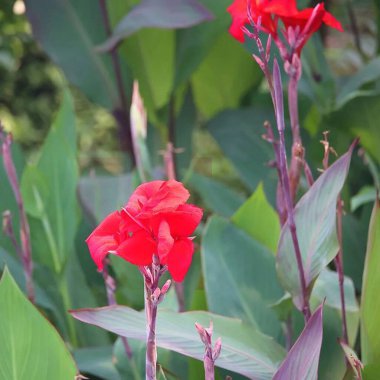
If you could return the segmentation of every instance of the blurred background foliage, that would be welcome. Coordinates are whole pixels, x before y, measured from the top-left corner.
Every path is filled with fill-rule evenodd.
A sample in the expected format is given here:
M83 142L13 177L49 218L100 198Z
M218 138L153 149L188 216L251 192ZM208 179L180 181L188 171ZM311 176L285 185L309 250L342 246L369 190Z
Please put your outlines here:
M262 138L264 120L273 120L270 98L261 72L249 55L255 50L251 40L242 45L233 40L228 33L230 18L226 10L231 0L198 0L213 14L213 19L188 28L172 29L144 28L121 40L116 49L107 52L105 43L113 29L122 34L124 16L140 1L50 0L2 0L0 7L0 119L15 141L14 151L31 225L34 251L38 252L35 276L41 289L39 304L73 348L89 349L75 354L85 372L101 357L109 358L112 352L108 335L72 321L63 311L75 307L100 306L106 303L103 283L89 257L84 241L94 226L111 210L122 205L138 182L133 168L129 116L133 80L138 79L149 119L147 145L155 177L164 177L162 152L169 140L184 151L175 156L177 177L193 190L193 202L205 207L207 216L217 214L208 227L205 240L211 247L218 239L217 230L230 218L262 182L266 197L274 207L276 172L265 165L273 158L272 149ZM344 228L345 273L352 278L356 294L360 296L369 217L379 180L380 150L380 4L378 0L325 0L326 6L344 25L344 33L324 29L310 41L303 51L303 75L300 85L300 108L302 132L308 161L315 177L322 166L323 148L319 142L324 131L330 130L329 140L339 155L344 153L354 137L361 137L361 149L354 156L347 184L343 193L346 212ZM66 219L78 221L60 237L71 238L70 247L62 246L65 257L57 268L45 259L41 251L50 252L49 239L41 231L46 208L68 203ZM218 302L217 293L202 275L201 260L197 254L185 285L187 309L206 309L230 316L229 306ZM114 272L120 285L117 295L119 302L138 308L142 307L141 282L137 269L118 265L115 259ZM1 239L1 255L20 284L22 276L15 262L13 250L4 235ZM9 208L17 216L15 204L1 168L1 212ZM35 209L35 200L27 189L34 182L44 197L45 211ZM52 195L55 183L49 180L58 171L70 194ZM190 361L188 372L178 378L196 378L200 364ZM245 248L236 226L228 221L229 236ZM118 378L114 369L106 366L94 371L101 379L102 369L112 378ZM90 360L91 348L106 345L109 349L94 356L96 360ZM60 109L61 118L72 121L72 130L63 130L62 120L56 117ZM173 357L164 363L174 371L187 371L179 365L173 366ZM343 370L337 365L337 372L320 378L336 380ZM331 367L328 357L334 355L326 350L324 369ZM298 1L300 7L309 6L313 1ZM104 4L107 8L109 26L104 20ZM46 142L50 131L56 131L57 135ZM207 263L208 245L201 257ZM276 319L274 336L281 329ZM79 204L75 190L79 185ZM48 180L39 180L41 172ZM49 168L50 159L57 165ZM56 216L47 214L53 223ZM67 290L67 296L56 296ZM336 308L328 312L336 316ZM304 180L302 193L307 187ZM234 316L245 318L237 312Z

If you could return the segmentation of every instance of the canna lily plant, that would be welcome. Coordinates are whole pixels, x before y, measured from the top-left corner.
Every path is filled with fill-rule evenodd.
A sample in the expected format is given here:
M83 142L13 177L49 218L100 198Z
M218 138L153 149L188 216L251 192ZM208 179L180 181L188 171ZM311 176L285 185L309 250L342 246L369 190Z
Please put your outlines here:
M3 213L3 234L0 238L0 380L68 379L141 380L223 380L378 380L380 371L380 351L378 286L380 282L380 201L375 187L352 198L351 211L365 198L376 201L370 224L364 273L358 271L364 225L357 212L344 218L348 203L343 202L363 178L343 190L354 152L359 152L351 172L356 174L362 157L379 189L380 181L376 166L354 140L347 152L339 157L324 131L320 153L309 148L319 128L339 126L339 152L362 122L361 111L378 107L378 58L353 77L319 82L317 74L308 88L302 75L318 72L314 59L322 57L318 39L322 27L327 45L343 31L337 10L339 3L313 1L308 7L295 0L230 0L226 2L191 0L139 0L117 25L112 25L121 9L117 2L66 1L16 0L11 17L20 22L17 7L24 6L37 40L75 86L112 117L120 130L121 147L129 153L128 171L119 176L79 175L77 147L92 149L90 138L76 142L75 109L69 90L64 91L61 109L38 154L31 154L25 163L7 126L0 124L1 179L0 204L9 203ZM203 172L205 164L199 159L198 139L190 139L198 120L210 134L234 166L226 171L239 181L231 187ZM363 146L376 156L376 137L363 133ZM326 107L318 95L333 94ZM23 61L16 58L17 67L23 72ZM3 71L14 64L7 58ZM240 103L242 108L223 111ZM369 116L370 124L376 124L376 117ZM81 208L86 216L79 224ZM71 43L62 45L62 35ZM199 145L209 148L207 139Z

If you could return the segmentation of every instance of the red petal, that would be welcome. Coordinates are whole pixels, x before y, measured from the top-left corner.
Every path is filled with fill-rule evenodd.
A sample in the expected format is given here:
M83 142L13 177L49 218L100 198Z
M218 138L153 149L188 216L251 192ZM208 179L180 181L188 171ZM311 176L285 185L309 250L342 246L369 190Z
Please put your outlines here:
M103 269L103 261L108 252L117 249L117 242L113 236L119 231L119 227L121 218L119 213L120 212L116 211L106 217L100 224L91 234L86 240L91 256L100 271Z
M171 235L175 237L187 237L193 233L200 222L202 218L203 214L203 210L196 206L190 204L186 204L179 207L174 213L168 213L165 218L169 224L171 231Z
M161 264L165 265L167 262L167 257L174 244L174 240L172 236L171 235L170 227L167 221L163 220L160 224L157 237L158 237L158 241L157 252L160 259Z
M126 206L127 209L132 211L134 215L137 215L142 218L146 218L158 212L165 212L175 210L180 205L186 202L190 195L183 185L183 184L174 180L170 180L168 181L154 181L145 183L139 186L132 195Z
M185 238L187 239L181 239L175 242L172 249L169 254L168 259L168 269L172 277L176 282L182 282L190 266L192 260L192 256L194 251L194 246L192 240Z
M116 254L132 264L140 266L149 265L152 263L152 257L154 253L157 253L157 246L155 241L151 237L145 230L139 230L133 234L133 236L128 238L122 242L116 250Z

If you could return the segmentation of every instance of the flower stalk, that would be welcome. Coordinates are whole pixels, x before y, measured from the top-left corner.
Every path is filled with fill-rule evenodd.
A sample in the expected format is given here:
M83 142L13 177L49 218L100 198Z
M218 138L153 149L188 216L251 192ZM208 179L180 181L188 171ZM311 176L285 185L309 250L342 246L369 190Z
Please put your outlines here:
M276 119L279 136L279 160L280 158L279 169L281 174L282 192L284 198L287 214L287 221L289 224L292 240L295 252L301 286L302 298L302 311L307 322L311 315L306 282L305 274L303 266L302 257L297 236L296 226L295 224L293 203L291 193L290 182L287 167L287 162L285 140L284 133L285 127L283 103L283 91L280 70L276 59L274 63L273 77L275 101L275 108Z
M156 330L157 308L159 303L163 301L165 295L168 291L171 284L171 280L168 280L160 290L159 285L159 281L162 275L167 270L166 266L161 266L158 256L154 254L152 265L139 268L142 273L144 278L145 314L146 312L146 380L156 380L157 357Z
M4 168L13 191L19 212L20 224L20 231L19 233L21 245L18 244L14 233L10 214L4 217L4 232L9 236L19 255L23 266L26 283L26 289L29 300L33 303L35 302L35 292L33 282L33 266L29 224L27 218L21 193L17 174L11 152L12 137L10 134L6 134L0 122L0 130L1 152L3 159Z
M201 339L205 346L204 361L205 376L205 380L215 380L215 362L220 354L222 345L220 336L217 340L214 346L212 346L213 325L211 321L209 328L205 328L196 322L195 325Z

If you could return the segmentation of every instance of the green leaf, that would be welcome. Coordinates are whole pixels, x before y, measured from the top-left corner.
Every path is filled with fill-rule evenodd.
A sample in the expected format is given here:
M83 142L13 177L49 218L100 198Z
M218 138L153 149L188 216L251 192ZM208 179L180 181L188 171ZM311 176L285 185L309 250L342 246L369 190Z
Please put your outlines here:
M205 286L209 310L216 313L243 319L267 334L277 338L281 333L281 327L275 312L270 306L282 296L283 292L278 283L275 268L275 259L271 252L248 235L221 217L213 216L209 220L204 231L203 242L201 249L202 255Z
M198 25L192 28L177 31L176 64L175 78L174 82L176 88L186 82L210 52L210 47L214 46L220 35L226 31L231 21L229 14L226 11L227 6L231 4L230 0L201 0L199 1L215 15L214 19L209 22Z
M376 57L367 64L360 69L356 74L352 76L345 82L343 87L340 90L337 96L336 103L336 109L340 108L352 99L359 96L368 95L373 95L376 90L360 90L361 87L367 83L374 81L380 78L380 57Z
M61 67L69 81L80 88L91 100L109 109L118 107L119 101L113 77L108 68L111 62L108 56L102 56L95 52L95 46L106 39L99 3L88 0L79 1L73 0L62 1L58 0L52 0L47 3L43 0L27 0L26 5L26 14L32 26L33 34L53 61Z
M306 286L310 286L319 274L336 255L339 247L336 232L336 203L345 181L348 171L353 148L353 145L348 152L339 159L324 172L297 204L295 208L295 220L298 240L300 248L305 276ZM280 281L286 291L292 294L296 307L302 311L302 291L299 279L298 267L289 225L287 222L283 227L278 247L277 262L277 269Z
M175 127L175 141L174 146L177 148L183 149L183 152L176 154L174 158L175 162L175 167L178 174L183 178L190 166L193 152L193 134L196 124L197 111L195 107L192 94L190 90L188 90L185 97L184 102L177 118Z
M189 185L199 193L207 207L214 212L226 217L230 217L243 202L245 197L232 190L222 183L211 178L196 173L192 173L190 178L188 181Z
M380 300L378 296L380 281L380 271L378 270L380 263L380 206L379 199L377 199L374 206L370 223L364 272L363 278L361 310L361 344L362 360L365 365L371 363L378 363L380 360L380 336L379 332L380 320Z
M134 189L133 177L132 174L124 174L116 176L102 175L95 174L90 176L82 176L79 181L79 191L80 199L85 211L96 223L100 223L107 215L116 210L121 208L126 202L132 193ZM112 188L112 192L108 190Z
M323 320L322 316L323 310L323 303L313 314L310 318L301 334L288 353L285 359L276 373L272 380L292 379L313 380L317 380L318 376L318 369L319 359L322 341L323 329Z
M226 156L230 159L243 180L251 190L255 190L261 180L263 181L267 196L274 198L276 181L277 177L275 170L268 170L267 163L273 159L273 150L270 144L263 141L262 135L265 131L263 124L265 120L273 121L273 111L268 106L257 106L256 108L223 111L207 123L207 128L211 134L216 140Z
M38 162L27 166L22 177L21 188L25 203L25 209L34 217L30 220L32 233L33 253L37 257L39 262L43 263L53 268L56 273L60 273L73 250L73 245L78 223L78 209L76 192L78 175L78 169L76 159L76 149L75 120L73 104L69 94L65 92L62 105L54 123L43 145Z
M2 305L0 309L0 355L2 364L0 370L0 380L56 379L61 380L74 379L77 373L77 369L73 360L58 333L53 327L35 308L20 291L7 269L5 269L0 284L0 297Z
M212 19L213 15L208 10L195 0L162 0L158 2L155 0L143 0L133 8L128 13L116 26L111 37L101 46L101 50L105 51L109 51L116 47L119 42L143 28L153 28L168 29L187 28Z
M319 304L325 300L325 305L341 311L341 303L338 273L326 268L319 275L314 285L311 297L315 304ZM345 308L347 312L359 313L359 306L355 294L355 289L352 280L346 276L344 278Z
M278 215L269 203L266 198L262 183L260 183L257 189L245 203L236 211L231 220L235 225L243 230L253 238L270 250L274 253L276 252L281 229Z
M144 104L148 111L149 120L155 120L156 116L154 112L168 103L171 94L173 83L174 60L175 48L175 32L171 30L143 29L123 42L119 49L132 71L134 76L138 81L141 94Z
M109 380L121 380L120 376L118 372L113 363L113 350L112 346L107 346L103 347L90 347L82 348L75 350L73 354L76 362L81 373L85 374L89 374Z
M357 208L358 208L363 205L370 202L374 202L376 199L376 194L377 192L375 187L371 186L365 186L360 189L360 190L356 195L351 198L351 209L353 213Z
M337 273L328 269L324 269L315 282L312 292L310 302L312 308L320 303L325 301L324 314L324 324L323 341L320 359L319 378L326 380L333 380L342 378L346 370L343 353L341 348L337 342L337 337L342 336L342 325L341 306L339 282ZM351 279L345 276L344 281L347 325L349 341L352 346L355 343L358 331L360 314L353 283Z
M238 106L242 97L254 86L258 85L262 78L262 74L259 68L252 62L244 48L226 33L222 33L216 43L211 49L206 57L193 75L191 79L195 102L197 107L204 116L208 118L227 108L233 108ZM223 64L220 64L222 58Z
M217 366L231 370L251 378L257 378L261 380L271 379L279 361L284 357L284 350L270 338L256 331L251 327L235 319L231 319L205 312L193 312L177 313L161 309L157 316L157 326L156 331L157 345L203 361L204 347L194 326L195 321L206 326L212 319L214 326L214 336L222 338L222 351L216 363ZM81 321L101 327L107 330L129 338L145 340L146 336L146 330L144 312L138 312L127 307L118 306L93 309L84 309L72 311L72 315Z

